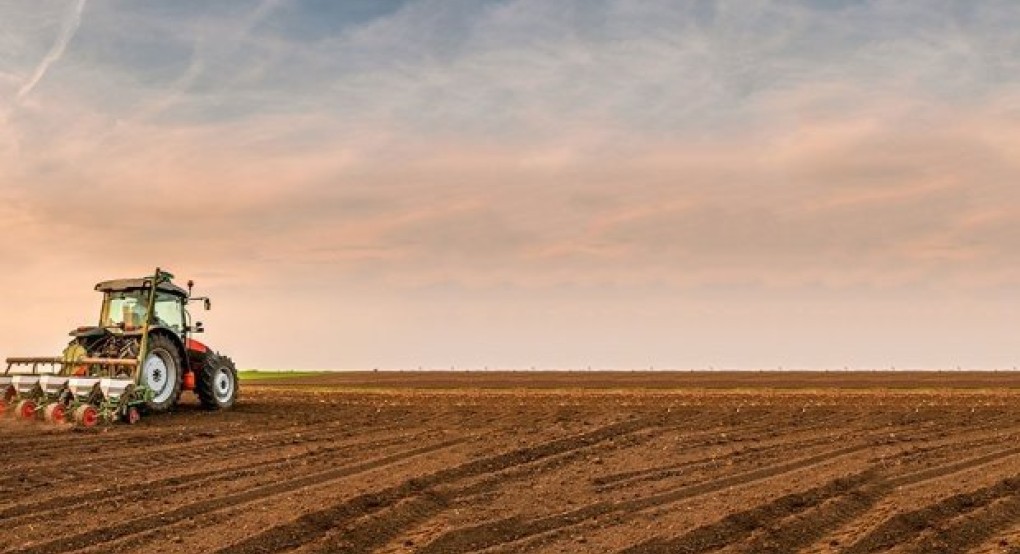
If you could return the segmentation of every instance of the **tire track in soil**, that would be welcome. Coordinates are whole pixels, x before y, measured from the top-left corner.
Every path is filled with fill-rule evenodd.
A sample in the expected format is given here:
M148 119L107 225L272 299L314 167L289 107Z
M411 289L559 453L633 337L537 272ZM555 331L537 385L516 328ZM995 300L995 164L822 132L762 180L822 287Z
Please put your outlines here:
M522 472L522 475L495 475L477 484L464 487L457 491L449 491L442 497L443 503L432 502L432 506L444 506L434 510L433 516L453 502L457 502L457 507L462 508L473 503L467 496L475 495L484 500L485 494L489 491L505 487L508 482L523 477L534 477L534 472ZM365 543L357 543L356 551L382 546L386 542L376 539L368 540L374 535L361 533L356 529L348 528L332 534L340 536L331 542L327 540L325 545L321 545L317 548L307 549L311 552L323 552L346 551L350 542L342 538L352 533L369 541ZM835 433L825 438L828 443L836 439L848 439L847 435L860 439L884 431L888 425L884 423L860 429L848 428L845 433ZM560 466L578 456L579 452L574 452L560 459L550 460L536 469L543 471ZM715 431L699 433L707 438L699 443L684 445L689 448L710 447L716 442L713 437ZM932 426L935 431L945 432L944 428ZM745 426L743 432L753 432L753 426L749 429ZM808 427L799 430L806 432L812 428ZM925 431L924 428L911 431ZM556 531L543 533L548 535ZM375 528L381 527L373 524Z
M358 436L347 425L340 423L334 426L307 429L303 427L286 429L263 435L246 434L242 437L225 437L217 443L204 442L200 443L188 442L173 448L167 454L165 450L146 451L144 456L129 454L108 457L105 463L116 464L120 478L129 478L137 474L146 475L151 469L153 455L158 457L161 464L185 467L195 462L205 462L230 459L247 453L282 447L308 446L323 442L331 442L338 438L337 429L346 432L346 437ZM89 467L68 467L66 454L60 449L61 459L53 463L51 467L27 476L11 474L0 480L0 489L7 487L24 488L25 482L30 483L29 487L42 486L52 489L54 485L69 481L79 483L87 482L95 473L91 468L105 461L89 457ZM386 433L404 427L398 424L373 429L373 434ZM32 498L38 503L41 493L30 490ZM10 503L0 513L10 508ZM131 457L126 462L123 457Z
M198 442L204 431L212 424L225 433L240 432L251 434L247 418L270 415L272 411L251 408L262 408L270 406L262 402L255 404L245 402L242 409L233 408L232 413L244 417L225 419L208 417L211 413L197 407L154 416L146 417L141 425L129 426L118 424L91 429L55 426L41 422L9 421L13 425L29 429L35 426L40 432L7 436L5 453L12 454L26 453L33 458L39 446L47 446L51 443L60 441L64 452L69 454L78 450L86 454L94 454L114 446L137 447L149 451L153 444L162 444L172 441L178 445L186 444L201 445L210 441ZM338 423L334 413L326 411L303 412L300 421L283 418L259 421L259 434L276 434L298 427L313 427ZM369 416L368 412L361 410L354 413L359 422ZM282 403L301 404L290 397Z
M620 554L692 554L712 551L731 545L776 522L797 513L817 507L834 498L849 496L858 504L868 505L869 499L858 499L856 494L863 485L875 481L874 469L860 473L832 480L822 485L803 491L785 495L770 502L745 511L729 515L717 522L699 527L673 539L655 539L620 550ZM782 549L770 548L761 552L791 552L790 548ZM752 549L747 551L760 552Z
M328 428L334 431L348 428L347 423L331 420L332 425L296 426L292 423L269 429L261 429L257 432L232 433L232 429L226 428L221 431L229 436L212 435L215 431L208 430L172 433L164 437L135 437L130 441L139 443L123 448L117 448L121 443L115 439L97 444L82 445L74 449L75 443L69 440L66 433L51 435L50 439L32 447L31 459L6 466L9 471L28 469L36 471L60 467L64 463L60 460L40 460L38 456L40 450L59 446L61 457L69 457L76 454L89 455L89 459L96 464L112 462L122 463L125 458L130 458L135 450L144 455L159 455L163 458L180 451L211 450L218 447L221 451L252 443L250 437L254 437L258 440L271 440L285 442L302 429L321 429ZM98 452L110 451L116 447L116 453L96 456Z
M828 451L804 458L698 484L685 486L672 490L636 499L617 501L600 501L571 511L529 520L516 516L465 528L451 530L419 549L420 553L466 553L576 525L590 519L623 512L633 512L667 504L770 478L811 467L840 457L852 454L871 448L872 444L859 444Z
M659 481L675 477L686 475L686 470L711 464L745 458L752 455L761 455L783 450L795 445L799 447L809 447L831 443L834 439L849 438L844 435L824 436L802 441L795 439L759 446L748 447L721 455L712 455L693 459L678 463L661 466L647 470L627 472L606 477L592 479L597 491L602 492L615 490L646 482ZM863 429L861 432L850 434L858 437L865 435L868 431ZM702 445L693 445L697 447Z
M106 543L154 528L168 525L210 512L297 491L312 486L321 486L330 482L380 468L418 456L441 450L465 442L466 438L458 438L374 459L280 481L231 494L189 504L167 511L125 521L68 537L63 537L22 548L9 549L5 552L24 554L41 554L74 550Z
M238 554L275 553L305 545L321 538L342 525L406 501L412 501L428 493L429 505L441 508L445 502L445 497L436 491L437 487L464 479L493 473L575 450L627 434L631 434L658 425L662 418L634 420L612 424L578 435L553 440L466 462L447 469L410 479L397 485L359 495L316 511L307 513L290 522L275 526L245 540L218 550L216 554ZM422 512L429 516L436 508L422 510L411 510L407 513ZM414 519L405 517L405 525ZM358 551L362 550L361 545L354 545Z
M322 538L320 544L302 544L302 551L308 553L363 552L370 549L381 547L409 528L428 520L457 503L470 504L472 497L484 496L488 492L503 487L512 482L535 477L535 473L544 473L569 464L595 451L601 454L610 451L637 447L649 442L652 438L676 429L664 427L644 436L627 441L615 440L610 444L598 443L572 450L533 462L527 462L487 476L477 483L456 489L441 491L427 489L419 496L404 500L392 507L359 519L343 530L331 529ZM701 434L712 434L711 430ZM704 443L711 444L711 438Z
M327 460L334 456L345 452L399 445L423 437L426 433L349 443L294 454L277 456L257 462L210 469L142 482L118 482L114 488L102 490L102 497L93 501L82 503L83 495L79 493L51 497L45 500L19 504L0 511L0 518L8 529L13 524L23 524L51 518L63 512L77 511L85 507L96 509L108 504L116 505L158 495L171 494L203 485L245 477L261 471L282 469L290 465L308 464L322 459Z
M188 460L196 460L204 464L208 463L211 459L226 459L236 457L240 452L258 451L277 446L298 446L303 444L320 442L324 440L332 440L336 438L333 430L315 426L310 434L301 427L295 430L293 425L288 429L272 434L279 439L273 443L267 443L260 440L243 443L244 448L206 450L186 458ZM64 481L72 481L83 475L90 475L91 471L66 469L59 472ZM23 514L23 504L15 504L4 509L0 509L0 520L6 516ZM380 426L373 430L373 434L377 435L398 429L402 429L407 425L400 423L396 423L388 426ZM725 422L702 433L709 434L719 430L730 429ZM149 467L146 463L137 463L139 472L147 474ZM42 480L48 485L52 485L52 481L46 481L44 476L34 476L34 480ZM69 495L76 501L81 498L83 494ZM300 440L294 440L294 433L300 433ZM344 430L348 428L348 423L340 423ZM755 420L761 420L765 417L763 413ZM210 452L222 454L215 456L210 456ZM127 485L121 481L118 487ZM164 456L161 461L165 462L168 458ZM122 476L133 473L118 473ZM180 463L184 466L191 465L186 463ZM120 467L118 471L123 471L124 467Z
M993 485L969 492L957 494L925 507L894 515L877 528L842 551L848 554L868 554L885 550L921 536L928 530L962 516L962 521L958 524L967 530L994 533L998 528L1010 524L1019 514L1020 479L1012 476ZM997 511L987 514L988 521L979 516L970 522L966 521L966 515L985 507L1004 497L1009 503L1002 512ZM934 550L941 552L960 551L977 544L992 535L982 535L973 539L967 536L953 538L940 534L930 540L943 539L957 541L959 550ZM970 525L976 522L990 524L986 529L975 528ZM951 530L958 526L950 525L946 529Z
M689 467L709 462L714 458L708 457L641 470L629 471L596 478L592 482L602 491L606 491L645 481L661 480L680 475L677 471L681 471ZM794 444L803 444L810 445L823 443L835 439L844 439L857 438L886 428L885 423L857 429L841 429L842 433L836 433L811 439L798 443L796 439L783 441L767 445L751 447L741 451L734 452L718 459L729 459L733 457L770 451ZM991 422L981 427L969 427L964 431L969 435L988 429L996 427L996 423ZM825 423L809 428L796 430L792 433L809 432L825 428ZM1020 431L1020 427L1014 427L1009 429L1014 432ZM998 430L996 438L1000 438L1003 432ZM912 429L912 431L922 431L925 429ZM987 439L978 439L984 443Z
M694 460L637 470L626 471L597 477L591 482L602 490L608 490L645 479L652 480L652 476L683 468L693 464L702 463L712 458L706 457ZM710 447L714 445L725 446L730 446L750 440L763 440L758 433L763 430L775 430L776 424L766 424L747 428L739 428L731 431L732 435L721 441L705 441L693 444L683 443L683 449ZM790 435L816 432L825 429L829 424L828 419L811 426L795 429L783 434L784 438L772 444L759 447L749 447L742 451L749 453L793 443L796 439L784 440ZM685 440L697 439L703 435L710 435L715 433L711 430L683 436ZM846 434L858 434L879 428L879 426L868 429L846 429ZM819 440L832 440L832 436L819 437Z
M358 519L355 526L344 531L344 539L336 540L329 535L336 530L331 528L323 537L331 546L324 551L334 552L356 547L356 551L363 551L367 545L380 545L399 534L403 530L434 515L446 507L445 497L430 490L425 490L420 497L413 497L399 502L387 512L385 507L380 508L385 515L373 514ZM630 448L648 442L654 437L673 430L673 428L651 428L652 432L640 437L622 434L615 438L632 437L626 441L615 441L604 448ZM584 455L585 451L597 445L583 447L544 459L550 467L561 465L572 459ZM126 548L132 548L145 544L145 539L117 545ZM493 478L497 483L507 483L507 476ZM361 539L355 543L348 539L353 535ZM702 433L711 434L713 430L707 430ZM517 478L526 477L525 472ZM721 426L714 430L726 428Z
M799 517L790 515L790 520L778 525L771 523L771 533L754 542L747 552L783 553L790 552L821 538L820 530L829 531L865 512L881 499L874 496L890 492L895 487L947 475L989 463L1012 454L1002 452L957 463L948 464L904 476L889 482L870 483L858 490L851 490L845 496L828 499L812 513ZM557 537L555 532L528 542L520 549L529 550L553 542ZM925 450L957 448L960 443L950 443L932 447ZM893 456L899 458L916 455L918 451L904 451ZM651 544L667 539L653 539L639 545ZM993 442L995 437L980 440L980 442ZM581 528L593 527L588 523L577 526ZM751 517L756 507L746 511ZM736 537L731 540L741 540L745 537ZM762 522L762 529L770 522ZM720 546L730 546L728 542ZM628 520L637 515L631 514ZM506 552L517 552L513 549ZM492 550L493 554L500 550Z
M504 488L506 483L524 478L533 478L535 473L520 467L520 474L516 475L506 473L492 476L474 485L465 486L458 491L457 496L458 501L466 501L468 496L483 496L487 493L500 488ZM583 451L575 451L540 464L535 468L543 472L561 467L583 455ZM716 446L716 440L712 438L714 431L707 431L684 436L688 441L693 437L706 436L702 441L684 444L684 449L701 449ZM873 433L882 426L871 428L857 429L847 433L834 436L825 437L821 444L832 442L834 438L847 439L848 435L859 439ZM599 452L625 447L630 447L635 445L614 445L616 448L603 447ZM697 459L702 462L711 461L712 456ZM741 429L741 433L752 433L755 431ZM666 433L675 429L665 428L661 431ZM714 458L719 460L727 459L728 456ZM745 441L744 437L736 440L736 442ZM810 429L803 429L804 432L814 431ZM788 447L795 442L789 441Z
M653 539L622 550L620 554L648 554L708 552L750 539L749 543L740 547L749 552L782 554L805 547L823 538L834 529L868 511L897 488L942 478L1019 454L1020 448L1011 448L989 454L896 477L879 477L875 467L849 480L838 479L808 491L790 494L765 504L727 516L718 522L697 528L673 539ZM959 448L959 444L950 444L943 447Z
M451 548L449 544L441 544L435 547L430 543L419 552L467 552L495 547L505 543L518 541L529 536L550 535L546 537L539 537L536 543L546 543L556 533L564 528L582 525L586 518L600 517L608 512L577 514L573 512L574 516L572 520L576 522L558 526L544 525L535 525L523 532L518 530L528 528L529 523L517 518L511 518L460 529L455 529L440 537L437 541L448 535L480 531L483 536L494 527L499 527L503 531L491 535L501 535L507 540L491 541L478 541L461 550L463 544L459 543L458 547ZM955 464L950 464L940 469L955 472L984 463L987 463L1014 453L1012 449L1007 452L1002 452ZM624 501L625 507L612 509L612 513L625 512L630 511L632 516L636 511L655 506L640 505L649 498L655 498L664 495L662 494L642 499ZM932 448L946 449L958 447L960 443L947 443ZM972 442L991 442L997 440L997 437L987 437ZM937 468L920 472L921 474L934 476ZM533 521L543 522L556 518L561 518L563 514ZM745 475L768 470L777 466L747 472ZM904 451L897 456L914 455L915 451ZM700 484L680 488L681 491L687 488L698 488L704 486ZM857 450L869 448L875 445L861 445ZM611 502L602 502L597 505L614 504ZM677 500L670 500L659 504L667 504ZM723 485L723 489L734 485ZM945 440L941 437L931 440ZM723 478L723 482L733 478ZM705 493L700 493L691 496L699 496ZM864 439L869 435L862 433ZM587 510L590 506L577 511ZM471 543L470 539L462 542ZM759 479L751 479L749 483Z
M508 482L526 478L532 478L536 474L531 470L536 469L544 472L561 467L586 455L591 450L598 448L599 453L632 448L650 441L652 436L644 436L639 440L621 444L621 440L608 444L600 444L574 450L561 454L556 455L535 464L523 464L502 473L490 475L475 484L462 487L457 493L458 499L468 496L484 494ZM721 428L715 428L684 435L686 440L696 440L684 444L684 449L693 449L711 447L717 443L715 436ZM655 430L652 435L659 436L678 430L676 427L662 427ZM731 429L731 433L752 434L761 428L743 428Z
M106 463L116 465L123 475L127 469L147 470L151 465L150 459L156 455L164 463L171 462L183 464L192 461L206 462L211 458L232 458L241 453L283 446L294 446L336 439L339 431L348 437L356 436L349 422L330 420L328 425L310 423L297 425L291 423L277 427L267 432L260 431L256 433L246 432L224 437L217 436L234 430L207 431L192 434L198 436L209 436L207 440L181 441L179 434L174 434L172 444L165 447L153 447L157 440L147 441L148 446L139 445L137 450L117 450L117 454L98 457L89 456L89 467ZM12 473L0 478L0 487L16 487L24 483L34 484L39 483L49 486L65 481L78 481L96 474L87 467L81 468L69 467L65 460L75 454L64 451L65 436L56 436L43 447L42 451L59 448L60 459L33 463L28 469L33 472L29 475L15 474L19 467L7 467L4 471ZM372 434L387 433L403 429L404 424L397 422L392 424L373 427ZM105 451L112 450L104 445L101 450Z
M896 476L886 477L880 496L874 499L869 509L874 508L880 502L901 487L908 487L948 477L1008 458L1020 454L1020 448L1009 448L983 455L965 459L961 461L945 463L936 467ZM865 515L867 510L835 523L837 524L828 531L834 531L839 527ZM969 441L961 443L954 443L947 445L958 450L962 447L969 447L979 442L977 441ZM817 545L821 537L813 541L802 546ZM984 442L993 442L994 438L983 441ZM877 529L881 528L882 523Z
M424 490L420 495L402 500L388 510L371 514L356 521L354 525L338 533L327 535L323 544L303 545L302 554L322 553L331 554L360 553L369 552L395 539L405 530L430 519L434 514L446 509L451 505L450 495L432 490Z
M752 540L741 548L749 552L776 553L792 552L818 541L838 526L866 512L899 487L914 485L938 479L1018 454L1020 449L1013 448L888 479L875 479L875 468L870 469L866 480L856 476L852 487L843 487L842 480L836 480L822 487L803 493L796 493L750 509L727 516L718 522L702 526L674 540L654 540L622 550L625 554L642 554L707 552L750 539Z
M654 438L676 431L678 427L660 427L643 436L622 435L616 438L631 436L628 442L614 440L609 444L599 443L576 449L541 460L524 464L487 476L477 483L463 487L457 492L458 499L468 496L484 494L509 482L534 477L536 473L543 473L566 465L589 454L594 450L603 453L633 448L649 442ZM684 435L686 440L693 440L697 442L685 443L683 448L706 448L714 445L718 442L715 437L720 430L726 429L731 433L752 434L764 427L745 428L718 427Z
M935 530L915 547L911 549L914 553L923 554L933 552L962 553L981 544L1020 520L1020 491L1014 490L1008 497L1001 499L982 509L977 510L977 514L967 514L951 524Z
M342 530L332 529L325 534L320 544L306 544L301 548L302 552L331 554L337 552L361 552L382 546L407 529L430 519L439 513L451 507L454 502L467 502L470 496L483 496L486 492L505 486L510 482L526 478L533 478L536 472L543 473L568 464L590 453L589 450L597 448L599 453L615 450L633 448L649 441L654 437L675 431L677 427L662 427L647 435L623 444L619 440L607 445L601 443L573 450L533 463L526 463L499 474L491 474L480 482L462 487L458 490L437 491L428 489L419 497L404 500L388 510L362 518ZM764 418L758 417L750 421L741 421L742 425L735 427L725 425L685 435L686 440L701 439L699 443L685 443L685 448L707 447L717 443L718 432L725 430L730 433L752 435L764 429L773 429L775 424L755 425ZM834 418L830 416L821 420L827 421ZM733 439L726 439L725 444L731 443ZM812 428L803 428L805 432Z
M182 421L171 427L148 428L143 425L117 428L101 428L97 430L88 430L70 427L53 426L49 424L17 422L17 425L37 426L43 432L24 436L25 440L7 441L6 453L12 455L25 454L31 457L35 456L40 446L48 446L55 442L60 442L67 453L79 452L90 454L116 446L135 447L146 449L151 448L153 443L162 443L166 441L175 441L179 444L199 444L203 432L196 432L192 425L209 423L206 421L189 421ZM270 434L295 426L293 421L285 421L266 425L259 432ZM334 418L324 417L307 422L301 421L300 426L320 425L329 422L335 422ZM239 422L224 423L224 431L231 431L231 425ZM110 437L107 433L108 429L112 433L123 433L118 437ZM165 417L174 418L173 414L157 416L161 419Z
M456 491L455 497L460 506L472 504L471 496L484 497L487 493L500 488L505 488L506 484L513 481L534 477L536 472L523 467L517 469L517 473L511 472L490 476L476 484L465 486ZM585 452L578 450L559 456L540 464L533 468L542 473L561 467L583 456ZM703 441L692 443L685 443L684 448L697 449L713 446L715 441L707 436ZM620 445L615 444L603 446L598 453L619 448L630 448L637 445L633 444ZM863 436L869 433L868 429L857 430L857 436ZM712 431L697 434L700 435L713 435ZM665 428L664 433L674 429ZM833 436L826 439L831 442ZM690 440L691 434L685 437Z

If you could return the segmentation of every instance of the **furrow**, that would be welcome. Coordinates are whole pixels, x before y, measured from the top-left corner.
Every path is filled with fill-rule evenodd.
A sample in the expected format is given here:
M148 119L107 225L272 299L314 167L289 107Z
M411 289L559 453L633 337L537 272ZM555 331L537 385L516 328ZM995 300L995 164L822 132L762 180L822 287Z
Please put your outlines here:
M359 495L323 509L305 514L293 521L274 527L246 540L219 550L218 554L243 554L277 552L297 547L314 541L329 534L332 529L345 527L358 518L393 506L405 500L421 496L428 491L435 495L434 488L464 479L492 473L578 449L653 426L655 422L646 420L634 420L610 425L583 434L554 440L467 462L451 468L408 480L398 485L381 490Z
M987 455L893 478L862 482L838 496L816 506L808 506L802 515L786 514L772 510L771 503L726 518L719 524L714 524L697 529L680 538L666 541L654 541L624 552L699 552L721 547L746 538L750 533L740 537L723 533L716 526L732 527L733 521L727 522L731 517L739 517L736 523L751 520L757 525L749 531L761 530L745 547L746 551L778 554L792 551L815 542L840 525L868 511L897 487L911 485L940 478L971 469L1017 454L1020 449L1008 449ZM727 540L713 543L710 549L704 537L715 537L720 538L725 536ZM772 518L762 517L763 513L781 516Z
M190 421L186 424L182 422L180 426L176 425L168 428L147 428L144 422L138 426L128 426L118 425L110 428L104 427L97 431L71 428L64 429L46 424L26 424L36 426L42 432L25 436L25 440L8 440L5 453L11 456L11 461L16 461L18 455L24 454L32 461L38 462L37 455L40 448L48 448L58 444L68 453L96 454L108 450L113 447L151 449L153 444L164 444L172 441L178 445L189 444L199 446L226 439L216 437L206 438L192 427L204 422L198 421ZM264 436L286 431L292 426L291 422L269 423L258 432ZM309 426L335 422L332 418L324 417L320 420L304 423ZM175 413L157 416L161 419L175 419ZM122 434L122 436L109 436L112 434Z
M490 537L504 536L506 540L494 544L484 541L474 541L480 544L484 544L483 548L491 548L503 542L514 542L530 536L548 535L537 539L541 542L551 539L557 532L575 525L569 523L558 526L552 524L547 518L530 522L523 521L518 518L509 518L504 520L453 530L440 537L437 541L447 541L447 535L454 536L463 533L469 535L484 535ZM637 511L650 507L642 505L642 499L627 501L623 503L627 508L611 510L615 517L627 517ZM880 443L883 439L880 428L858 431L857 440L876 440ZM568 519L579 522L586 517L601 516L605 511L598 511L594 514L576 513ZM944 429L938 428L921 433L921 437L915 437L911 440L924 440L923 436L932 434L932 432L943 433ZM523 532L515 534L515 526L530 526L534 527ZM756 474L760 472L766 472L778 465L752 471L745 475ZM435 551L440 552L445 552L444 548L450 546L440 542ZM947 444L928 448L928 450L951 447ZM992 440L997 440L997 437L987 437L979 440L986 442ZM873 446L877 443L871 443L867 446L854 447L858 450ZM659 498L673 493L663 493L649 498ZM899 455L909 455L917 451L900 453ZM690 488L696 489L704 485L694 485ZM474 538L467 538L466 542L473 542ZM723 478L724 483L733 478ZM943 440L942 436L934 440ZM610 501L602 504L612 504Z
M345 452L381 448L402 444L412 440L422 438L422 434L411 436L401 436L369 441L361 441L307 451L291 455L275 456L259 462L228 466L181 474L170 477L140 482L121 482L114 488L103 490L101 497L95 501L82 501L91 495L78 493L58 496L35 502L17 505L0 512L0 520L4 520L7 528L14 524L22 524L59 517L63 513L77 511L86 506L90 509L99 509L109 505L114 506L159 495L166 495L218 482L227 481L289 466L318 461L325 462Z
M593 484L604 490L627 486L633 483L649 480L656 480L669 477L671 472L683 469L691 465L703 463L712 459L712 456L689 461L652 467L645 469L621 472L597 477L593 480ZM750 440L760 440L757 431L774 428L773 424L745 429L733 430L727 437L727 441L721 446L728 446L736 442L742 442ZM769 445L750 447L739 452L748 454L788 445L794 443L797 439L778 441ZM810 433L827 427L826 422L809 427L792 430L791 434ZM690 444L684 443L684 449L712 446L710 441L706 440ZM686 440L697 439L704 435L715 435L715 432L705 432L685 437ZM818 440L831 440L832 436L825 436Z
M804 522L797 523L797 517L787 522L792 529L783 529L781 524L777 530L781 535L773 538L777 541L789 536L816 536L821 528L831 529L865 511L872 501L877 502L879 496L892 488L887 482L870 484L866 489L852 491L850 495L832 499L817 509L817 513L804 514ZM950 464L904 476L896 483L901 485L958 472L1013 455L1013 450L1009 449L954 464ZM521 541L512 541L505 545L513 548L490 547L491 552L515 552L521 549L530 550L552 542L571 527L567 527L540 533L531 538ZM974 446L998 440L1002 437L994 436L961 443L957 442L940 444L897 453L892 458L901 458L940 450L953 449L968 445ZM636 512L614 514L615 521L619 524L636 516ZM777 550L769 550L767 540L755 544L761 551L789 552L782 547ZM586 522L578 525L574 530L591 526ZM918 437L913 440L933 440ZM944 441L945 437L939 437L934 440ZM811 540L802 540L806 543Z
M742 512L732 514L715 523L699 527L675 539L655 539L623 549L620 554L671 554L700 553L718 549L750 537L753 533L787 517L819 506L831 499L847 496L854 502L867 504L868 499L861 499L857 493L862 486L874 480L874 472L870 471L851 476L835 479L823 485L800 492L785 495L770 502ZM767 546L763 550L748 549L753 552L789 552L772 548L770 541L765 541L758 547Z
M335 433L338 428L347 428L346 424L334 420L328 426L295 427L291 424L282 427L254 432L231 433L227 436L204 438L201 433L186 434L176 433L166 437L146 437L130 448L117 448L116 444L103 443L75 449L73 440L50 441L46 444L34 448L33 458L18 464L11 464L5 470L12 472L26 469L36 473L51 469L63 469L61 460L51 461L39 455L41 448L50 449L59 448L62 455L69 456L79 452L83 455L88 455L90 460L96 464L115 462L122 466L124 459L131 459L133 450L149 455L159 455L162 460L177 454L185 456L196 451L237 451L233 449L247 447L256 448L293 441L295 433L305 429L316 429L316 435L324 435L327 431ZM104 452L116 452L112 454L101 454ZM67 435L56 436L67 439ZM230 430L223 430L224 435Z
M1001 499L973 513L964 515L948 525L936 529L918 544L912 547L910 551L920 554L933 552L962 553L981 544L1020 520L1020 488L1014 490L1010 496Z
M915 510L898 514L890 518L877 528L844 550L845 554L865 554L882 551L897 545L902 545L919 536L925 531L963 514L969 513L1002 498L1015 496L1020 493L1020 479L1010 478L999 482L995 485L970 492L953 495L934 504Z
M377 469L411 458L444 449L462 443L465 439L453 439L360 463L343 466L246 490L241 492L189 504L164 512L133 519L83 533L37 544L21 549L10 550L21 554L42 554L52 552L73 550L92 545L106 543L148 530L154 527L169 525L193 517L218 510L294 492L303 488L325 485L329 482Z
M423 547L419 552L428 553L460 553L473 551L576 525L590 519L618 513L629 513L667 504L774 477L820 464L833 459L859 452L871 447L870 443L836 449L791 462L776 465L732 476L631 500L617 501L601 501L570 511L545 517L529 520L516 516L465 528L451 530Z
M453 505L462 506L469 505L473 497L479 497L524 479L534 479L536 475L555 470L597 452L601 454L615 450L635 448L658 436L675 429L658 428L637 438L625 433L610 441L602 441L535 461L513 466L501 471L484 475L482 479L475 483L461 486L445 485L438 490L429 488L420 497L406 500L380 514L359 520L345 528L332 530L318 543L304 550L313 553L330 554L340 552L358 552L382 546L401 531L432 518ZM628 440L615 440L628 437ZM358 536L358 540L350 539Z

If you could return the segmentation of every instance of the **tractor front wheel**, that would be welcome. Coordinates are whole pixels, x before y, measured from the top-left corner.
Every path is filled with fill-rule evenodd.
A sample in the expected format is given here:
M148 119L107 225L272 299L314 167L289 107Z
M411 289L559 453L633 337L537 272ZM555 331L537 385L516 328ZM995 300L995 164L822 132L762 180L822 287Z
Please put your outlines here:
M169 411L178 401L182 391L183 381L181 355L175 343L167 337L161 334L152 334L149 339L148 353L142 366L141 377L142 384L150 390L152 395L146 406L149 411L157 413Z
M229 357L209 353L197 378L195 390L203 407L211 410L230 409L236 401L238 390L238 379L235 365Z

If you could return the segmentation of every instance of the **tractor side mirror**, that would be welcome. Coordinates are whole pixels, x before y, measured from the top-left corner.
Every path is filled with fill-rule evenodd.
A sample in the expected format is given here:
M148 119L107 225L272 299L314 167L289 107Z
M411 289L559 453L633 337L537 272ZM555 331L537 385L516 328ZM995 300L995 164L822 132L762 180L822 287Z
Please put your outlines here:
M202 322L195 322L195 323L192 327L191 331L194 333L204 333L204 326Z

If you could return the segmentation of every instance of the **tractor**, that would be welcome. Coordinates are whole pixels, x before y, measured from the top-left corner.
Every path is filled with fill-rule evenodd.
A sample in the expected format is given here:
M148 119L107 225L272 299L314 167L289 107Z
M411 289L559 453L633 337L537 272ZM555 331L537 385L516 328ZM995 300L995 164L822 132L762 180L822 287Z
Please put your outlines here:
M0 377L0 412L12 412L15 417L92 427L102 421L136 423L143 413L161 413L173 410L185 390L193 391L204 408L212 410L230 409L234 404L239 391L236 367L231 359L214 351L192 336L204 332L202 322L193 322L187 306L198 301L207 311L211 306L209 298L192 296L193 281L188 281L186 290L174 284L172 274L157 268L151 277L102 281L94 287L104 296L98 325L78 328L70 333L72 339L59 358L7 358L7 370Z

